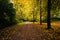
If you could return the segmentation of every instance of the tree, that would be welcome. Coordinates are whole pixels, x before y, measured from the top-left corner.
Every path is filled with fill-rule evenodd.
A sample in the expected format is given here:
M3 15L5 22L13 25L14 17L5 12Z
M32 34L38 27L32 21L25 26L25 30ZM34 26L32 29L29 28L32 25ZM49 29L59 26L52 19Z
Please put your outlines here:
M15 9L13 8L13 4L11 3L7 3L10 1L8 0L2 0L4 1L1 0L0 3L0 28L2 28L6 26L11 25L16 23L15 17L16 13L15 15Z
M49 23L51 23L50 19L50 15L51 7L51 0L48 0L47 5L47 27L48 25L47 29L50 29L51 28L51 24Z
M7 11L5 11L7 15L9 18L9 23L12 24L13 24L17 21L15 20L16 16L15 18L16 13L14 7L13 9L13 4L11 3L6 6L9 8L4 9Z
M5 14L4 10L6 5L7 0L6 1L2 0L0 2L0 28L3 26L5 26L7 21L6 21L5 17L4 13ZM5 5L5 6L4 7L4 5Z
M42 15L41 8L41 0L40 1L40 25L42 25L42 16L41 13Z

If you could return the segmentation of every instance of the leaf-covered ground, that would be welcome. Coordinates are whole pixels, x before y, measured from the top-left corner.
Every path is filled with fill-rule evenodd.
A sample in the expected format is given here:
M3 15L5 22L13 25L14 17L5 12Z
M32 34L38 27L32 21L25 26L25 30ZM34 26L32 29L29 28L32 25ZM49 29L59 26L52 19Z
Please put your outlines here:
M28 22L26 22L26 24L19 25L15 25L10 27L5 28L1 30L0 31L0 40L60 40L60 24L59 23L57 24L58 23L53 23L51 24L53 29L47 30L46 29L47 25L46 27L46 23L44 23L41 25L38 23L33 24Z

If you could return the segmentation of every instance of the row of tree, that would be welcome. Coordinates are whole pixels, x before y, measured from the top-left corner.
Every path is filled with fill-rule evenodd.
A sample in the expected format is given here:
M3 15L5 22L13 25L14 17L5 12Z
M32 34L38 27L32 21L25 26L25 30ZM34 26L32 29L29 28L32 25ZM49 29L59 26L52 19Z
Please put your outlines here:
M45 0L35 0L36 2L34 2L34 5L33 4L32 11L31 11L31 14L29 16L33 15L33 18L30 19L29 17L25 17L25 15L24 15L22 10L20 10L20 15L17 17L17 20L19 16L19 20L21 21L22 19L23 21L27 21L28 20L28 21L33 21L33 22L37 20L37 16L40 15L40 19L38 21L40 20L40 24L42 24L41 20L42 21L42 17L44 17L45 19L47 19L47 26L48 26L48 29L51 28L51 24L50 23L51 23L51 20L50 20L51 19L51 14L52 16L56 16L54 14L57 14L57 13L55 13L56 12L60 10L60 7L59 4L60 4L60 1L58 0L57 1L55 0L55 1L54 0L47 0L45 1ZM9 0L4 0L2 1L2 0L0 1L0 27L8 26L16 23L16 11L15 8L13 7L13 3L9 3ZM44 15L43 12L45 12ZM48 13L46 14L46 12ZM42 6L42 5L44 5ZM52 12L52 11L54 11ZM43 14L43 16L42 15ZM47 15L45 16L45 15ZM46 3L45 2L46 2ZM44 4L45 3L45 4ZM20 5L21 6L21 5ZM20 7L21 8L21 7ZM54 13L53 12L54 12ZM59 13L58 14L59 14ZM47 18L46 18L47 17Z

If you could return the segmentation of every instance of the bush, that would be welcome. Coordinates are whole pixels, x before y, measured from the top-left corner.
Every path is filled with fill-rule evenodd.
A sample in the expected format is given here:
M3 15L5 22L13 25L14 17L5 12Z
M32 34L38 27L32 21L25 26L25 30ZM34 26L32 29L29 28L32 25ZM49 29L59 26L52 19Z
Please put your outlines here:
M60 18L54 17L52 17L51 20L54 21L60 21Z

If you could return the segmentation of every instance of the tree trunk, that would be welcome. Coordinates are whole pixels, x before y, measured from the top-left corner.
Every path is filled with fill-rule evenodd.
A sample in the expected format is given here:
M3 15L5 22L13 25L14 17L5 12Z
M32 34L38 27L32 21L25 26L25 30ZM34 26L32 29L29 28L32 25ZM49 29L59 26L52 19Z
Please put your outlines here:
M51 0L48 0L47 5L47 29L50 29L51 28L51 24L49 23L51 23L50 19L50 15L51 7Z
M41 17L42 17L41 6L41 2L40 0L40 25L42 25L42 18Z

